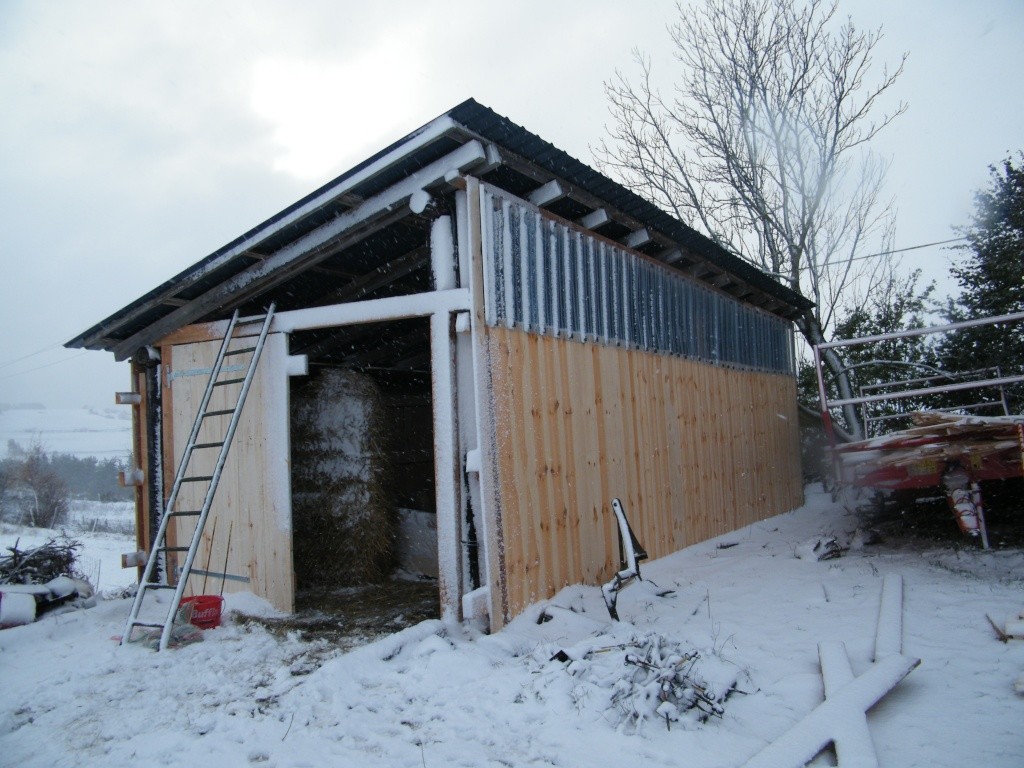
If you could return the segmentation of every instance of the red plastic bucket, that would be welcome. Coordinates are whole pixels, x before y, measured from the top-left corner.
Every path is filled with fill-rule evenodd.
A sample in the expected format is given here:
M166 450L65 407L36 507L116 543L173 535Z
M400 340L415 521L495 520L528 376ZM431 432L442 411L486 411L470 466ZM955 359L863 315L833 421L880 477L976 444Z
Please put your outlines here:
M201 629L210 629L220 626L223 603L223 598L215 595L200 595L181 599L182 605L192 603L192 610L190 623Z

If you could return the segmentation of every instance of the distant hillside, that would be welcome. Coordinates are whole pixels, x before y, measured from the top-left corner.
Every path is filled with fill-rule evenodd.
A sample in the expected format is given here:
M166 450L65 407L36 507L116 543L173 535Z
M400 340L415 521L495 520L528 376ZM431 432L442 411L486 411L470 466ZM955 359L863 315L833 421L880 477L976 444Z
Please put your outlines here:
M131 406L112 406L108 408L47 408L36 404L15 406L0 404L0 459L9 456L9 441L14 441L26 450L37 443L46 453L61 453L84 457L112 458L127 457L131 449Z

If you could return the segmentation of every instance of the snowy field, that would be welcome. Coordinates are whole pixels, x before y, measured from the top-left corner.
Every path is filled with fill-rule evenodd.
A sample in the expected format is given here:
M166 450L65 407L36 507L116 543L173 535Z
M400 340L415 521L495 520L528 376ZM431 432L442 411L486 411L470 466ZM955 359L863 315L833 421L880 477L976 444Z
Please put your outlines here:
M1014 682L1024 671L1024 642L998 643L984 615L1000 621L1024 608L1024 551L981 552L973 548L855 546L838 559L819 561L806 555L819 533L850 541L859 521L824 495L812 492L804 508L645 565L643 576L675 594L660 598L648 582L627 587L618 601L621 622L610 623L598 588L571 586L492 636L438 622L424 623L347 653L241 620L237 611L267 612L251 595L232 598L228 625L203 633L205 641L159 654L138 646L118 648L116 641L130 605L127 600L104 600L94 609L41 618L36 624L0 631L0 764L16 766L387 766L739 766L810 712L824 698L817 651L820 641L844 641L855 675L870 668L883 576L899 573L905 584L904 651L922 663L868 714L880 766L1019 766L1024 764L1024 698L1014 693ZM668 724L657 715L638 720L629 713L653 711L628 681L644 677L642 665L626 659L654 642L697 653L709 689L735 679L736 691L724 701L724 712L700 724L693 711ZM85 535L89 556L102 545L103 538ZM835 756L824 752L812 765L834 765ZM536 623L544 609L553 620Z
M8 549L16 544L21 551L44 544L50 539L64 535L81 542L84 548L80 550L79 569L100 592L132 585L136 580L136 569L121 569L121 554L136 550L134 531L134 502L103 502L71 500L68 524L59 530L32 527L14 524L9 520L0 522L0 554L9 554Z
M0 407L0 459L8 456L8 441L15 441L25 450L39 444L45 452L70 454L82 457L114 458L127 457L131 450L131 406L112 406L107 408Z

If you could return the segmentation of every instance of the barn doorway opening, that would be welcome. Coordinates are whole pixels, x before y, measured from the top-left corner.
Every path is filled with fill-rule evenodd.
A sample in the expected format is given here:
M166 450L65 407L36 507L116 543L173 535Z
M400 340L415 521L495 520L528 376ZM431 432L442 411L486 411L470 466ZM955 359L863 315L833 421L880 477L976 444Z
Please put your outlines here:
M309 357L309 375L290 379L290 425L293 556L298 616L326 616L353 631L365 634L381 627L393 632L404 624L439 616L433 421L431 386L429 318L412 319L299 332L291 335L291 352Z

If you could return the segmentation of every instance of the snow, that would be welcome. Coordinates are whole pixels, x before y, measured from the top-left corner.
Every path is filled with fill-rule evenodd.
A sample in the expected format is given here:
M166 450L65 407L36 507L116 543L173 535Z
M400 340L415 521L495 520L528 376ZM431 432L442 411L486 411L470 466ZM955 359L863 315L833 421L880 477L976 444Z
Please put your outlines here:
M38 444L48 453L72 454L80 457L93 456L100 458L125 458L130 454L132 437L131 407L127 406L113 406L109 408L70 408L18 407L0 406L0 459L9 454L8 443L13 440L26 450Z
M618 596L619 622L610 622L599 587L573 586L529 610L499 633L485 637L467 626L429 621L345 653L322 640L302 641L296 633L274 634L259 623L240 619L240 612L270 611L252 595L227 595L225 626L203 633L204 641L162 653L116 643L130 605L126 599L105 599L96 608L51 616L0 633L0 763L23 766L141 765L294 766L538 766L621 765L718 767L743 765L823 705L824 695L818 644L844 643L854 681L898 678L904 665L899 654L872 662L884 577L896 573L903 581L903 653L922 663L867 712L868 727L881 766L1019 766L1024 747L1019 718L1023 702L1014 688L1024 677L1024 641L998 642L985 617L1018 615L1024 606L1024 551L930 548L866 545L825 561L795 557L798 546L812 536L847 541L862 521L812 488L808 506L644 565L643 577ZM722 702L722 714L699 723L684 717L666 725L660 703L653 717L625 720L612 698L637 666L623 662L638 644L657 642L664 660L692 650L709 663L705 677L736 682L737 691ZM839 698L830 708L851 712L858 707ZM831 755L822 755L812 765L832 765ZM93 537L86 533L87 555L94 556ZM561 650L569 662L552 659Z

